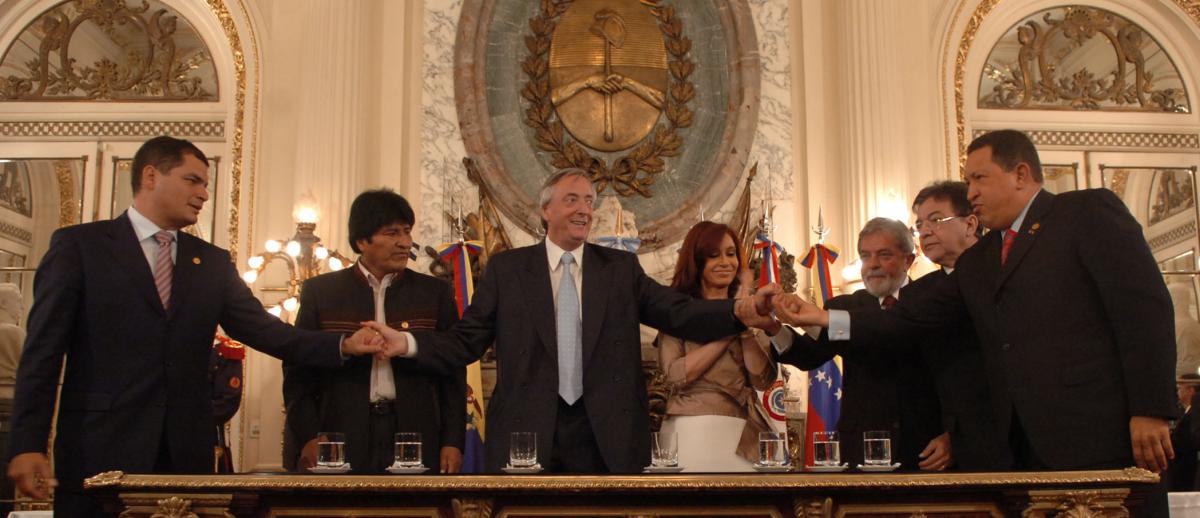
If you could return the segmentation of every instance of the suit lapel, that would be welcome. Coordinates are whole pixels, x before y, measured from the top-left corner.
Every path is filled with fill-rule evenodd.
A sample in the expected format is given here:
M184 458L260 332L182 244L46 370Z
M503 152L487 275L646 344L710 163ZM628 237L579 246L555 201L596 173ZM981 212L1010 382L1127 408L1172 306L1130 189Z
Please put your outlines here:
M544 242L539 245L530 247L521 284L529 288L529 297L525 299L529 307L529 315L534 315L534 325L544 347L553 358L557 358L557 335L555 329L555 308L546 249Z
M123 213L119 218L114 219L109 227L110 249L120 267L119 270L127 273L135 289L157 313L163 316L164 310L153 280L153 274L127 214Z
M1006 261L1000 268L1000 273L996 283L997 293L1019 265L1040 234L1041 220L1049 211L1053 204L1054 195L1046 191L1040 191L1036 196L1028 211L1018 234L1013 242Z
M173 319L183 304L183 294L188 293L199 266L199 240L181 231L177 233L177 249L172 281L171 296L167 313L168 319Z
M609 282L611 274L608 264L601 255L594 251L593 246L584 244L584 251L585 262L589 265L583 270L581 305L582 317L582 341L583 351L582 360L585 371L591 357L597 346L604 317L609 290L605 289Z

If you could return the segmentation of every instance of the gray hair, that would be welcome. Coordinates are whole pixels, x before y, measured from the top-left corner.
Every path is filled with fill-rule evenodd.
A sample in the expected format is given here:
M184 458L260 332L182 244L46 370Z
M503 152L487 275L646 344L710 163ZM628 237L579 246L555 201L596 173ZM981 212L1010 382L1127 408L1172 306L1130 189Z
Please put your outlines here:
M878 233L882 233L890 237L893 243L897 245L904 254L912 254L915 248L911 231L903 222L889 218L877 217L868 221L861 230L858 237L860 243L866 236Z
M561 181L569 177L580 177L588 180L590 185L591 178L590 174L585 170L580 168L571 167L558 170L545 179L539 198L539 208L545 208L552 199L554 186Z

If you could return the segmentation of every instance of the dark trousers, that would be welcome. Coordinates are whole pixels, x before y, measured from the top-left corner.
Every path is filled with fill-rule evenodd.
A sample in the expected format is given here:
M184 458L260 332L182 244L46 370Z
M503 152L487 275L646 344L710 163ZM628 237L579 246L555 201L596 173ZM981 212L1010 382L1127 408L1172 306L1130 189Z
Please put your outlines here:
M369 461L368 465L362 467L352 466L356 472L373 473L382 473L394 463L395 448L396 418L394 414L394 402L372 404L370 413L367 452ZM421 459L425 465L429 465L429 459Z
M553 473L605 473L609 471L602 457L593 433L582 398L571 405L559 398L556 423L550 461L546 471Z

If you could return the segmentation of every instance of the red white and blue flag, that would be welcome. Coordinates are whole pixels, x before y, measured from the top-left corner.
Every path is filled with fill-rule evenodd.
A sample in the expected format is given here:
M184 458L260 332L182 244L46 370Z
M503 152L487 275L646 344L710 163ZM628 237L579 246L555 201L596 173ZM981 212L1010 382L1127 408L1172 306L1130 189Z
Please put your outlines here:
M808 408L805 435L805 451L810 452L805 465L813 465L812 455L813 447L813 432L831 431L836 430L839 417L842 392L842 371L839 357L834 359L809 372ZM838 250L819 243L811 247L801 264L813 271L813 285L819 287L822 308L833 295L830 270L838 255Z

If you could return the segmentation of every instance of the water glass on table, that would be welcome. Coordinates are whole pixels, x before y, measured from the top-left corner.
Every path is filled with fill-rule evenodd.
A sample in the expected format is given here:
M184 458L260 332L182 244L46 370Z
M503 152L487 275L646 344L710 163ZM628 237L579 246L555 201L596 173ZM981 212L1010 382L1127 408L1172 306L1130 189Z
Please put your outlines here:
M786 441L786 434L782 432L771 432L759 432L759 460L758 464L761 466L774 467L785 466L789 464L788 459L788 453Z
M864 465L871 466L890 466L892 462L890 435L888 431L868 431L864 433Z
M509 464L511 467L522 468L534 467L538 463L537 456L537 434L534 432L512 432L510 435Z
M423 467L422 454L422 438L420 433L403 432L395 434L394 455L394 466L402 468L418 468Z
M320 432L318 436L317 466L324 468L338 468L342 467L346 464L345 451L345 434L338 432Z
M652 433L651 466L658 468L678 466L678 453L677 434L674 432L660 432Z
M813 464L817 466L841 466L840 451L840 446L838 432L835 431L813 432Z

